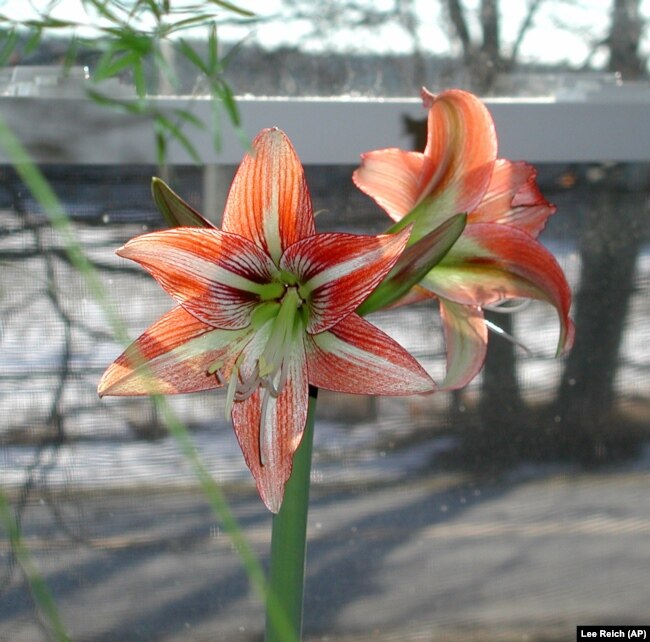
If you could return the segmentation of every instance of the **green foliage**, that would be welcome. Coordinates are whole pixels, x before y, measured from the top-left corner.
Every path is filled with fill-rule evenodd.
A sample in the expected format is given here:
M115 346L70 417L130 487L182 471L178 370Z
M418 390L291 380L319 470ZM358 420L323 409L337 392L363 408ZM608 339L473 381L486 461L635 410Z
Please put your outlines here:
M215 227L171 189L165 182L155 176L152 180L151 190L154 201L169 227L189 226L190 227L210 228Z
M152 120L156 138L159 162L164 162L170 140L178 142L195 162L200 162L199 155L185 131L186 127L205 127L188 110L162 111L153 97L160 92L161 85L166 85L172 91L179 91L180 83L173 59L186 63L197 76L197 85L211 96L213 108L212 128L215 150L221 147L222 113L226 115L244 146L248 146L233 93L223 76L228 58L220 56L216 25L225 21L250 21L255 17L252 13L226 0L208 0L172 6L171 0L82 0L81 4L86 14L85 19L65 20L53 16L53 11L57 3L51 3L36 16L19 21L0 13L0 64L7 64L19 49L24 56L34 52L45 36L56 35L68 39L64 65L69 68L83 55L95 54L96 60L91 67L91 79L96 84L87 92L90 98L105 106L146 116ZM127 99L102 92L101 82L112 79L127 80L133 84L136 97ZM193 46L191 41L200 39L201 47Z
M442 260L462 233L465 227L467 219L466 214L462 213L452 217L428 234L406 248L389 274L359 307L356 312L363 316L384 308L397 304L414 287Z
M283 640L293 640L291 624L275 593L268 590L263 568L232 512L221 489L212 477L193 441L190 433L164 397L154 394L152 401L186 460L215 515L223 526L240 558L252 586L261 600L268 604L268 613L275 629L279 631ZM33 196L46 214L53 228L63 240L68 258L83 278L88 291L103 312L114 336L126 346L132 341L108 294L96 269L87 257L64 207L38 167L33 163L26 150L10 130L0 115L0 146ZM70 642L54 598L33 560L5 495L0 490L0 537L5 532L11 546L11 551L22 570L51 638L57 642ZM180 198L158 180L155 189L172 207L178 217Z
M58 642L71 642L57 608L56 603L46 583L38 569L22 537L20 526L14 515L9 502L4 493L0 490L0 532L5 531L5 535L11 546L11 551L14 558L28 582L31 592L38 607L42 622L50 638Z

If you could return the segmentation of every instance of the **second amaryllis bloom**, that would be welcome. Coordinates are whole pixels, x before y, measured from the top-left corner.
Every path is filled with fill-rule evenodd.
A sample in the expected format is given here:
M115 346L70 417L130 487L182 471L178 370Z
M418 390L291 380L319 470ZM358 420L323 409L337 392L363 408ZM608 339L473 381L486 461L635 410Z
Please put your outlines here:
M280 509L285 485L291 473L293 455L301 440L307 416L308 385L347 393L401 395L432 391L436 385L413 357L388 336L353 312L395 265L408 240L410 229L381 236L361 236L339 233L316 234L312 206L301 163L286 135L276 128L262 131L253 143L253 152L245 157L235 177L227 201L221 229L206 228L207 221L188 207L183 210L198 227L182 227L138 236L117 252L141 264L175 300L178 305L147 329L105 372L98 387L100 395L133 395L182 393L224 387L235 433L263 501L273 513ZM173 193L159 191L160 205Z
M464 230L444 256L409 293L404 302L431 297L439 300L447 347L447 374L440 387L447 389L463 388L480 370L486 356L487 328L482 309L512 298L530 298L546 301L556 308L560 322L558 355L570 348L575 333L570 315L571 293L565 277L555 258L536 238L555 208L544 199L536 184L534 168L526 163L497 158L497 139L493 121L485 105L473 94L460 90L447 90L435 96L423 89L422 97L428 112L426 146L424 152L384 149L363 154L361 166L353 174L355 184L378 203L396 223L391 232L413 225L409 245L414 245L461 213L467 215Z

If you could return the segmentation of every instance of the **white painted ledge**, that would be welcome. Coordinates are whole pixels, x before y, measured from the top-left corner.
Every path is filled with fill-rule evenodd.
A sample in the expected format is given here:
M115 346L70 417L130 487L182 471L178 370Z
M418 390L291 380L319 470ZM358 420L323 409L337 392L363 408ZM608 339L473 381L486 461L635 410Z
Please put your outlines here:
M485 100L496 122L501 156L537 162L650 161L650 100L615 100L597 97L573 101L545 100ZM425 113L418 100L240 98L238 102L246 132L252 137L263 127L277 126L288 132L304 164L357 164L361 152L384 147L414 148L413 138L406 131L405 118L424 119ZM146 118L117 112L84 98L42 98L1 96L0 112L37 162L59 164L144 164L156 162L155 143L151 124ZM218 155L213 148L209 132L190 127L184 129L206 164L237 164L240 160L244 149L224 116L223 147ZM158 98L160 109L170 113L175 109L188 109L210 127L211 111L208 98ZM170 145L168 161L171 165L193 162L181 146ZM0 149L0 163L8 162Z

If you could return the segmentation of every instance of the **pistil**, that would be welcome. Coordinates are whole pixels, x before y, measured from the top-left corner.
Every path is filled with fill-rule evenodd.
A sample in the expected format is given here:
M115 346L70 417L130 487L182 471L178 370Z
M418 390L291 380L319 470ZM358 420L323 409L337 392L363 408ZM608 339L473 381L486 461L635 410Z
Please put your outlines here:
M280 295L273 300L263 299L254 312L251 321L254 331L268 333L268 338L261 353L257 359L252 372L243 378L241 365L244 359L245 351L241 353L231 370L229 378L225 379L220 371L222 364L214 364L210 369L221 383L227 384L225 415L230 415L234 403L248 398L260 387L262 397L260 446L262 465L265 461L263 444L268 436L265 431L265 418L270 401L281 394L288 376L290 356L297 336L304 324L304 301L290 279L289 284L283 285L276 283L266 292Z

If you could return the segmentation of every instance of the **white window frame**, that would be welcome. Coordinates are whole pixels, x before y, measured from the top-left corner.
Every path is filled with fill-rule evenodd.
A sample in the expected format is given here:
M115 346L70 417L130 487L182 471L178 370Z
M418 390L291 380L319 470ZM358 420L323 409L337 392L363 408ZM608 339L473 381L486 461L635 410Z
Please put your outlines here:
M490 99L485 101L495 120L499 141L499 156L538 162L650 162L650 91L644 88L634 93L623 92L617 96L615 89L607 94L566 99ZM424 119L426 114L418 99L342 99L244 98L237 101L245 131L251 137L264 127L277 126L288 132L304 164L357 164L361 152L386 147L412 148L413 142L404 125L404 118ZM46 98L0 96L0 113L38 163L95 165L156 164L156 146L150 121L145 117L115 111L84 98ZM205 132L189 126L184 130L206 164L238 164L243 154L242 144L224 114L222 151L215 153L210 132L212 113L208 98L173 97L157 99L160 109L172 115L175 109L188 109L206 124ZM192 159L178 143L169 147L167 159L168 164L193 164ZM8 162L0 152L0 163Z

